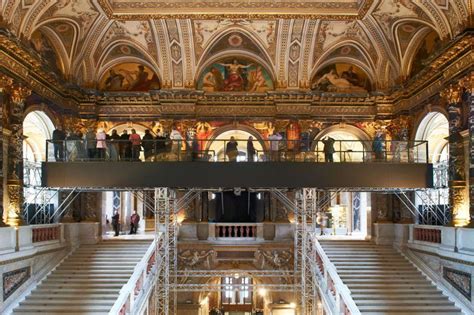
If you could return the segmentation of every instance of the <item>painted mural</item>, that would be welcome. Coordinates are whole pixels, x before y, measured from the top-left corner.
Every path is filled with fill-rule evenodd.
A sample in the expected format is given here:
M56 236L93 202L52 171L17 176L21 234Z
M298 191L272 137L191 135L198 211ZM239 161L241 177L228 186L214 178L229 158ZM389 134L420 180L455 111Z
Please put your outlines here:
M146 91L154 89L160 89L160 82L158 76L149 68L143 65L136 63L123 63L113 67L107 71L100 81L99 86L101 90L106 91Z
M414 75L418 73L427 66L427 64L432 57L442 48L442 44L440 39L438 35L435 31L431 31L424 39L420 45L419 49L414 57L412 62L411 75Z
M274 88L271 78L266 69L262 66L250 60L242 58L227 58L217 62L216 62L205 68L198 80L196 88L208 92L265 92Z
M316 91L326 92L347 93L365 93L371 90L371 83L367 75L358 67L350 64L342 63L330 65L318 71L313 80L312 89Z
M31 45L35 51L39 54L44 64L51 70L50 73L56 76L64 73L62 69L63 69L62 65L58 57L56 52L53 48L53 46L48 38L44 34L39 31L35 31L32 35L30 41Z

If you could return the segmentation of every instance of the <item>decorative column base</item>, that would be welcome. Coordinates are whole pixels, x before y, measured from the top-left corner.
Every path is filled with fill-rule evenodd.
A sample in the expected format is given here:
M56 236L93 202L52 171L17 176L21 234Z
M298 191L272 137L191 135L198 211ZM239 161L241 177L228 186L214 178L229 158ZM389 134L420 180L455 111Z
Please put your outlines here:
M8 215L6 223L10 226L14 227L19 226L25 224L22 217L21 211L21 207L22 203L21 200L22 186L19 180L13 179L15 180L8 180L7 184L7 188L9 199L9 204L7 210Z
M450 201L452 209L452 218L450 226L461 227L465 227L469 225L470 221L469 202L467 187L464 180L458 181L453 180L449 182L450 194Z

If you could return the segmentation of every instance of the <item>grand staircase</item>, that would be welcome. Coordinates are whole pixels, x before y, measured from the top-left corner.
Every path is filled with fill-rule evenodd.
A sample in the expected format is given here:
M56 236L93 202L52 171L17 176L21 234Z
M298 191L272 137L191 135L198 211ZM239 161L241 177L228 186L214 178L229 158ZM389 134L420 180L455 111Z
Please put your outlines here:
M38 313L49 314L86 314L91 315L108 313L119 296L119 291L127 282L132 274L135 267L144 255L151 244L150 240L139 241L135 240L111 240L102 242L96 245L82 245L68 257L40 283L24 301L20 302L18 307L13 310L14 315Z
M390 246L379 246L367 241L319 241L330 260L335 266L340 277L345 285L347 285L352 294L352 297L362 314L373 315L434 315L459 315L463 313L448 298L405 258Z

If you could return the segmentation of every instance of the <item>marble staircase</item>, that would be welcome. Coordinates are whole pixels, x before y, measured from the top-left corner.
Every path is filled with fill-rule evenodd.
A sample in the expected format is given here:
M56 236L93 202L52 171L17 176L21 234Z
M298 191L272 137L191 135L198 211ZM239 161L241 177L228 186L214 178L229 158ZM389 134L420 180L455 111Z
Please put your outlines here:
M362 314L367 315L450 315L460 315L464 313L451 301L409 261L393 248L389 246L379 246L367 241L337 241L319 240L321 245L329 259L334 264L341 279L351 292L354 301Z
M127 283L135 268L145 254L151 243L151 240L107 240L95 245L82 245L61 263L44 279L36 287L13 311L13 315L23 315L36 313L45 314L85 314L89 315L108 314L114 303L118 299L120 289Z

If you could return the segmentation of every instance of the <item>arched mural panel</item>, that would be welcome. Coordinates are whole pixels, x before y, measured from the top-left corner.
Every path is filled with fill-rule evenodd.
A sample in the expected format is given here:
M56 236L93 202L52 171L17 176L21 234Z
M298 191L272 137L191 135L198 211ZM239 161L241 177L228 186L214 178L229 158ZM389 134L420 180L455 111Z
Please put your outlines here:
M365 93L372 90L372 83L366 73L359 67L355 65L347 63L337 63L326 66L317 72L312 81L312 89L316 91L326 92L347 93Z
M421 43L417 51L412 60L411 64L411 68L410 75L412 76L416 74L426 67L428 62L442 47L442 43L438 34L434 31L430 31L432 32L428 33Z
M99 88L104 91L147 91L153 89L160 89L160 82L157 74L148 67L138 63L121 63L110 68L102 77L99 81Z
M265 92L274 89L274 85L270 75L265 67L248 58L242 57L226 57L215 62L204 68L197 82L197 89L209 92Z

